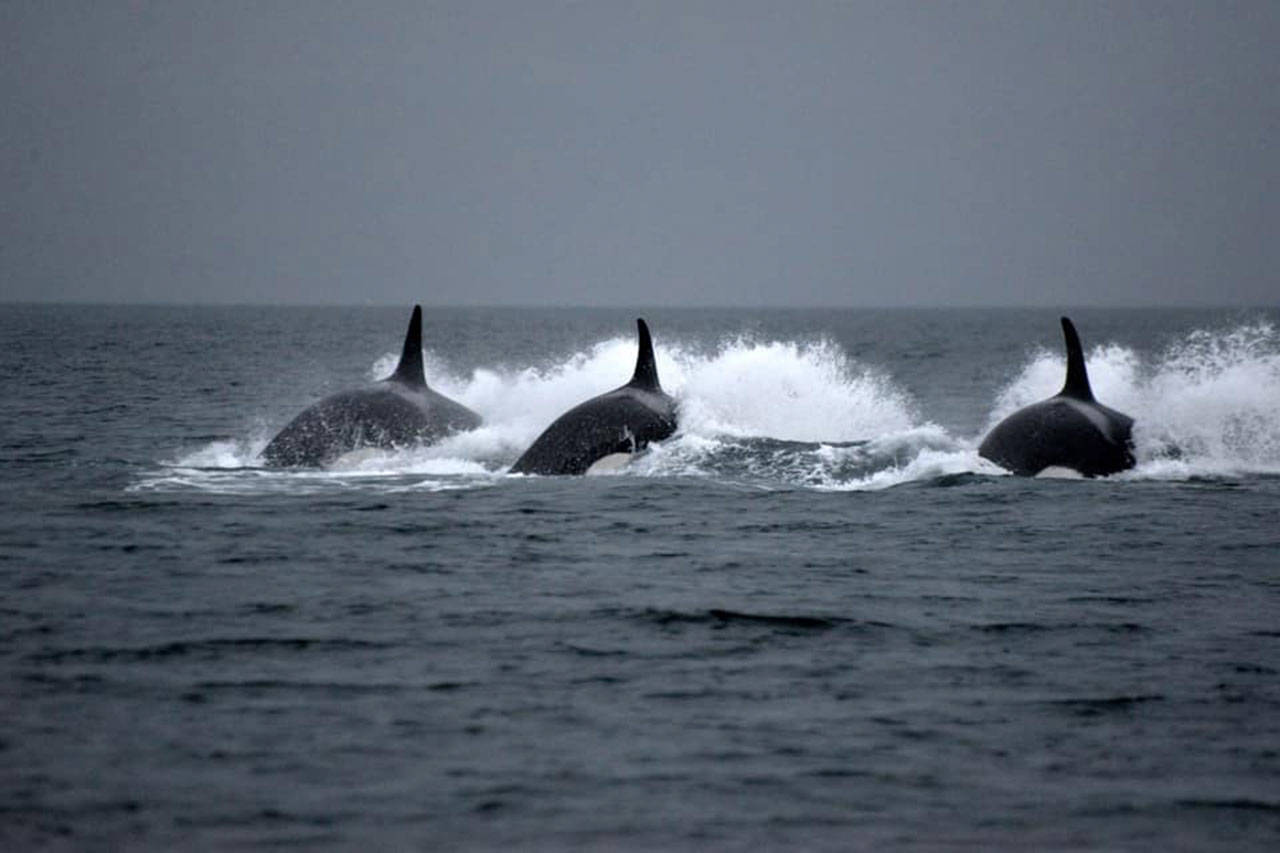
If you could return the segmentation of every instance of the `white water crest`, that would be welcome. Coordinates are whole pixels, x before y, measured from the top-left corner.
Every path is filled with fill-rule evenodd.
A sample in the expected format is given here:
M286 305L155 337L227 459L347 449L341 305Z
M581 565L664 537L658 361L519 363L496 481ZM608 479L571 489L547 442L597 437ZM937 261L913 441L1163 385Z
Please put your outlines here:
M1240 327L1225 333L1196 331L1167 351L1144 386L1142 397L1134 403L1144 414L1134 430L1139 450L1156 475L1160 467L1173 460L1186 466L1187 473L1280 473L1280 335L1272 325L1262 323Z
M894 386L889 377L850 360L837 345L828 341L806 344L787 342L755 343L740 339L725 344L710 358L678 357L670 390L680 399L682 425L686 434L764 437L793 441L828 442L866 440L916 427L913 403L906 393Z

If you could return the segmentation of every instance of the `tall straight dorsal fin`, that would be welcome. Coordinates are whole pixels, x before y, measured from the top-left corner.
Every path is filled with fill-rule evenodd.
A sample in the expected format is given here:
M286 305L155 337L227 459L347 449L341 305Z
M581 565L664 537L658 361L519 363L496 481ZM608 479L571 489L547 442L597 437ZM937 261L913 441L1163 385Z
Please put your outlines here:
M400 361L394 373L388 378L413 386L426 386L425 373L422 354L421 309L420 305L415 305L413 310Z
M637 318L638 332L638 355L634 374L628 385L642 390L661 391L650 332L644 320Z
M1068 317L1062 316L1061 320L1067 349L1067 369L1065 383L1059 395L1090 402L1094 400L1087 373L1085 361L1079 337L1074 326Z

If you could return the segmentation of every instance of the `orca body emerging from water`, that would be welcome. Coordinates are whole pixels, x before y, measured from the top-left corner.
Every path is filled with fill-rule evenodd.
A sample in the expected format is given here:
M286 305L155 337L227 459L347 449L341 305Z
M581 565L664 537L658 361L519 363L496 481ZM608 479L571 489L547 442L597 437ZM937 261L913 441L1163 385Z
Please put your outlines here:
M1048 469L1069 469L1087 477L1108 475L1133 467L1135 461L1132 451L1132 418L1096 402L1091 390L1080 340L1069 318L1061 317L1066 342L1067 370L1064 386L1056 396L1018 410L995 426L978 447L981 456L1018 475L1034 476Z
M475 428L481 424L480 416L458 403L432 390L426 384L421 342L421 307L415 305L399 364L391 376L367 387L337 393L309 407L291 421L263 450L261 455L271 466L322 466L353 450L370 447L395 449L430 443L456 432Z
M632 455L649 444L669 437L677 429L676 402L663 391L659 383L650 333L644 319L638 319L639 350L634 375L626 385L582 403L557 419L543 432L510 469L511 473L550 475L579 475L587 472L599 463L604 467L618 467L619 454Z

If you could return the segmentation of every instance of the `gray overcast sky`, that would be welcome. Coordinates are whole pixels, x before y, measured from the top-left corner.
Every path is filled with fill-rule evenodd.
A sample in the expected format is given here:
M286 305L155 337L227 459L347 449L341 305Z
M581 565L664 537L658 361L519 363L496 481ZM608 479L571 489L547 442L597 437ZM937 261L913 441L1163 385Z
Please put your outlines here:
M1280 2L753 2L537 2L237 2L0 1L0 300L442 304L725 305L1277 304L1280 295Z

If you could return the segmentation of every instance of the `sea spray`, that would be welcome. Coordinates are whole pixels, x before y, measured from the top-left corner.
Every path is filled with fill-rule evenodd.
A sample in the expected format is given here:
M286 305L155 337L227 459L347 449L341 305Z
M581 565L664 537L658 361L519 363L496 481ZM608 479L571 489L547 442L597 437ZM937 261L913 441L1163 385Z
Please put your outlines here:
M1197 473L1237 473L1246 471L1280 473L1280 335L1270 323L1257 323L1222 332L1195 331L1169 349L1155 365L1143 391L1143 417L1134 427L1141 458L1154 461L1176 459Z
M914 403L888 376L853 361L835 344L829 341L804 344L780 341L760 343L739 339L726 343L711 358L682 354L676 356L681 369L675 392L682 402L682 424L684 431L700 435L753 436L799 441L824 442L865 440L915 427Z

